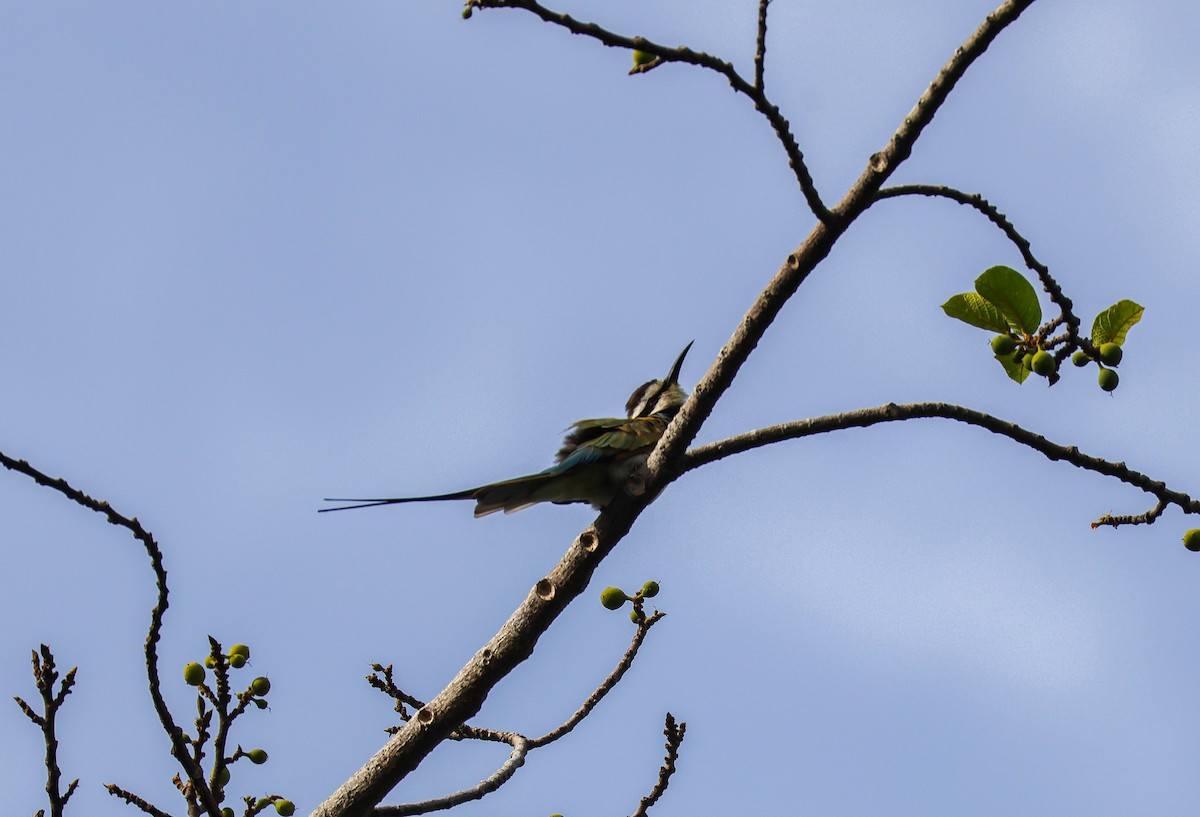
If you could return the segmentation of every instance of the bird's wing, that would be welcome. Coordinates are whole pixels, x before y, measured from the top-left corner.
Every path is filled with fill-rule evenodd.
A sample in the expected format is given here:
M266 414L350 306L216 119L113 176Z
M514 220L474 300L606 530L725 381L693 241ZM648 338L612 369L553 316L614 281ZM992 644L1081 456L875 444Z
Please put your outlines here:
M558 473L602 459L631 455L655 444L666 428L666 422L658 417L628 418L598 418L579 421L573 425L557 455L558 464L549 470Z

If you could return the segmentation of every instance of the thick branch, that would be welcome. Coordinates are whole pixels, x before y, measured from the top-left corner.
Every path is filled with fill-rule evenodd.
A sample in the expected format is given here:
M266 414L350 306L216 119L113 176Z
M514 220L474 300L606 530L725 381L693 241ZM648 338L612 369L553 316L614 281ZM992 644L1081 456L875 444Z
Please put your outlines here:
M187 744L183 732L175 723L161 692L157 663L157 645L161 637L163 618L168 607L168 591L162 553L151 533L144 528L136 518L126 517L116 511L106 502L97 500L72 487L63 479L54 479L34 468L26 461L13 459L0 452L0 465L29 477L38 484L55 490L82 506L105 516L109 523L126 528L142 544L148 554L155 577L157 593L156 603L151 612L151 622L144 647L145 661L150 694L161 724L170 738L173 753L200 794L207 810L214 815L220 814L220 808L203 780L203 770L189 757Z
M951 404L932 402L900 405L892 404L782 424L760 429L696 448L685 455L680 464L681 473L732 455L774 443L843 429L865 427L881 423L922 418L943 418L981 427L1038 451L1053 461L1064 461L1086 470L1112 477L1155 496L1161 507L1137 517L1102 517L1092 526L1143 523L1152 523L1161 513L1166 504L1175 504L1188 513L1200 513L1200 502L1183 493L1169 489L1165 483L1128 468L1124 462L1114 462L1084 454L1075 446L1062 446L1015 424L979 411Z

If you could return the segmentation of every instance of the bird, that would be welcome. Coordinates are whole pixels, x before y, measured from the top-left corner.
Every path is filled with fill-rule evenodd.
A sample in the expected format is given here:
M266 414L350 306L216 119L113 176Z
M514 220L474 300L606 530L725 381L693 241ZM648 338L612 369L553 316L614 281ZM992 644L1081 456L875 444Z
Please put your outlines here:
M571 425L552 466L540 472L451 493L423 496L383 498L326 498L326 502L355 503L319 510L326 512L417 502L475 500L474 516L478 518L500 511L510 514L542 502L558 504L589 503L599 511L610 503L643 467L651 452L689 395L678 382L685 357L692 346L693 340L680 353L665 379L648 381L637 388L626 403L626 418L597 418L581 420Z

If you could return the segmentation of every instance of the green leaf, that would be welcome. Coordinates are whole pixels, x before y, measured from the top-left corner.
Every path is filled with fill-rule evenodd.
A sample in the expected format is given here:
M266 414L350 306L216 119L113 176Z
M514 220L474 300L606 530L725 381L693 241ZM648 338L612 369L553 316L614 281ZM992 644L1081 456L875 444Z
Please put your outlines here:
M1123 344L1127 333L1132 326L1139 322L1144 312L1144 308L1131 300L1123 299L1099 314L1095 319L1092 329L1092 343L1097 346L1110 342L1119 345Z
M1013 329L1027 335L1034 335L1041 322L1042 314L1036 291L1032 285L1021 273L1007 266L992 266L976 279L975 286L978 293L990 302L1001 312Z
M991 303L977 293L962 293L953 296L941 307L948 316L965 322L973 326L995 332L1007 333L1009 329L1008 323L998 309Z
M1023 383L1030 375L1031 371L1027 369L1020 363L1013 360L1011 354L1006 356L996 355L995 357L1001 364L1004 368L1008 376L1019 384Z

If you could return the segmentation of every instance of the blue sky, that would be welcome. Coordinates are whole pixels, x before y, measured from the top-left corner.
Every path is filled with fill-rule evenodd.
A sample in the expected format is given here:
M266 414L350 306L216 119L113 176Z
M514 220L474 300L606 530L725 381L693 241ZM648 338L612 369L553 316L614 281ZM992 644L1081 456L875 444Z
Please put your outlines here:
M8 3L0 11L0 270L5 306L0 448L138 517L162 542L173 592L161 657L170 700L183 720L193 705L178 669L205 654L205 635L252 645L252 672L272 678L271 710L245 718L235 739L271 752L266 766L235 769L233 792L282 792L310 811L384 742L391 707L361 680L372 662L394 663L404 689L430 698L494 631L594 515L584 507L547 507L475 521L463 503L316 516L322 496L439 492L542 469L573 419L614 414L693 337L684 383L700 377L761 287L812 225L768 125L716 75L676 65L628 78L629 57L514 13L491 11L464 23L454 2L295 4ZM1190 521L1173 508L1153 527L1090 530L1096 516L1148 510L1144 495L974 429L928 420L791 442L711 465L673 484L596 574L594 585L487 702L478 723L538 735L567 717L623 653L633 626L595 601L599 588L658 579L665 618L627 679L579 730L531 759L507 787L462 814L628 814L655 779L666 710L690 724L677 775L656 815L796 810L825 815L1186 814L1198 799L1200 559L1178 543ZM1193 3L1038 3L968 74L894 181L943 183L984 194L1012 217L1085 317L1126 296L1146 306L1111 397L1074 369L1055 387L1011 384L989 356L986 334L944 318L938 306L989 266L1020 258L983 219L950 203L893 199L864 216L784 311L700 434L702 442L772 423L894 401L946 400L990 412L1197 493L1198 372L1192 364L1200 222L1200 58L1191 44L1200 16ZM27 651L45 641L80 677L60 723L64 774L82 779L74 814L133 814L100 788L116 782L179 814L165 739L150 710L140 657L153 587L145 556L124 532L14 473L1 477L0 691L34 697ZM806 4L775 0L769 39L768 89L790 119L825 197L835 200L886 140L943 61L993 6L976 0ZM711 51L752 72L755 2L578 2L568 9L619 31ZM42 807L39 734L11 705L0 710L0 786L18 813ZM453 745L438 750L389 802L419 799L474 784L504 760L503 748Z

